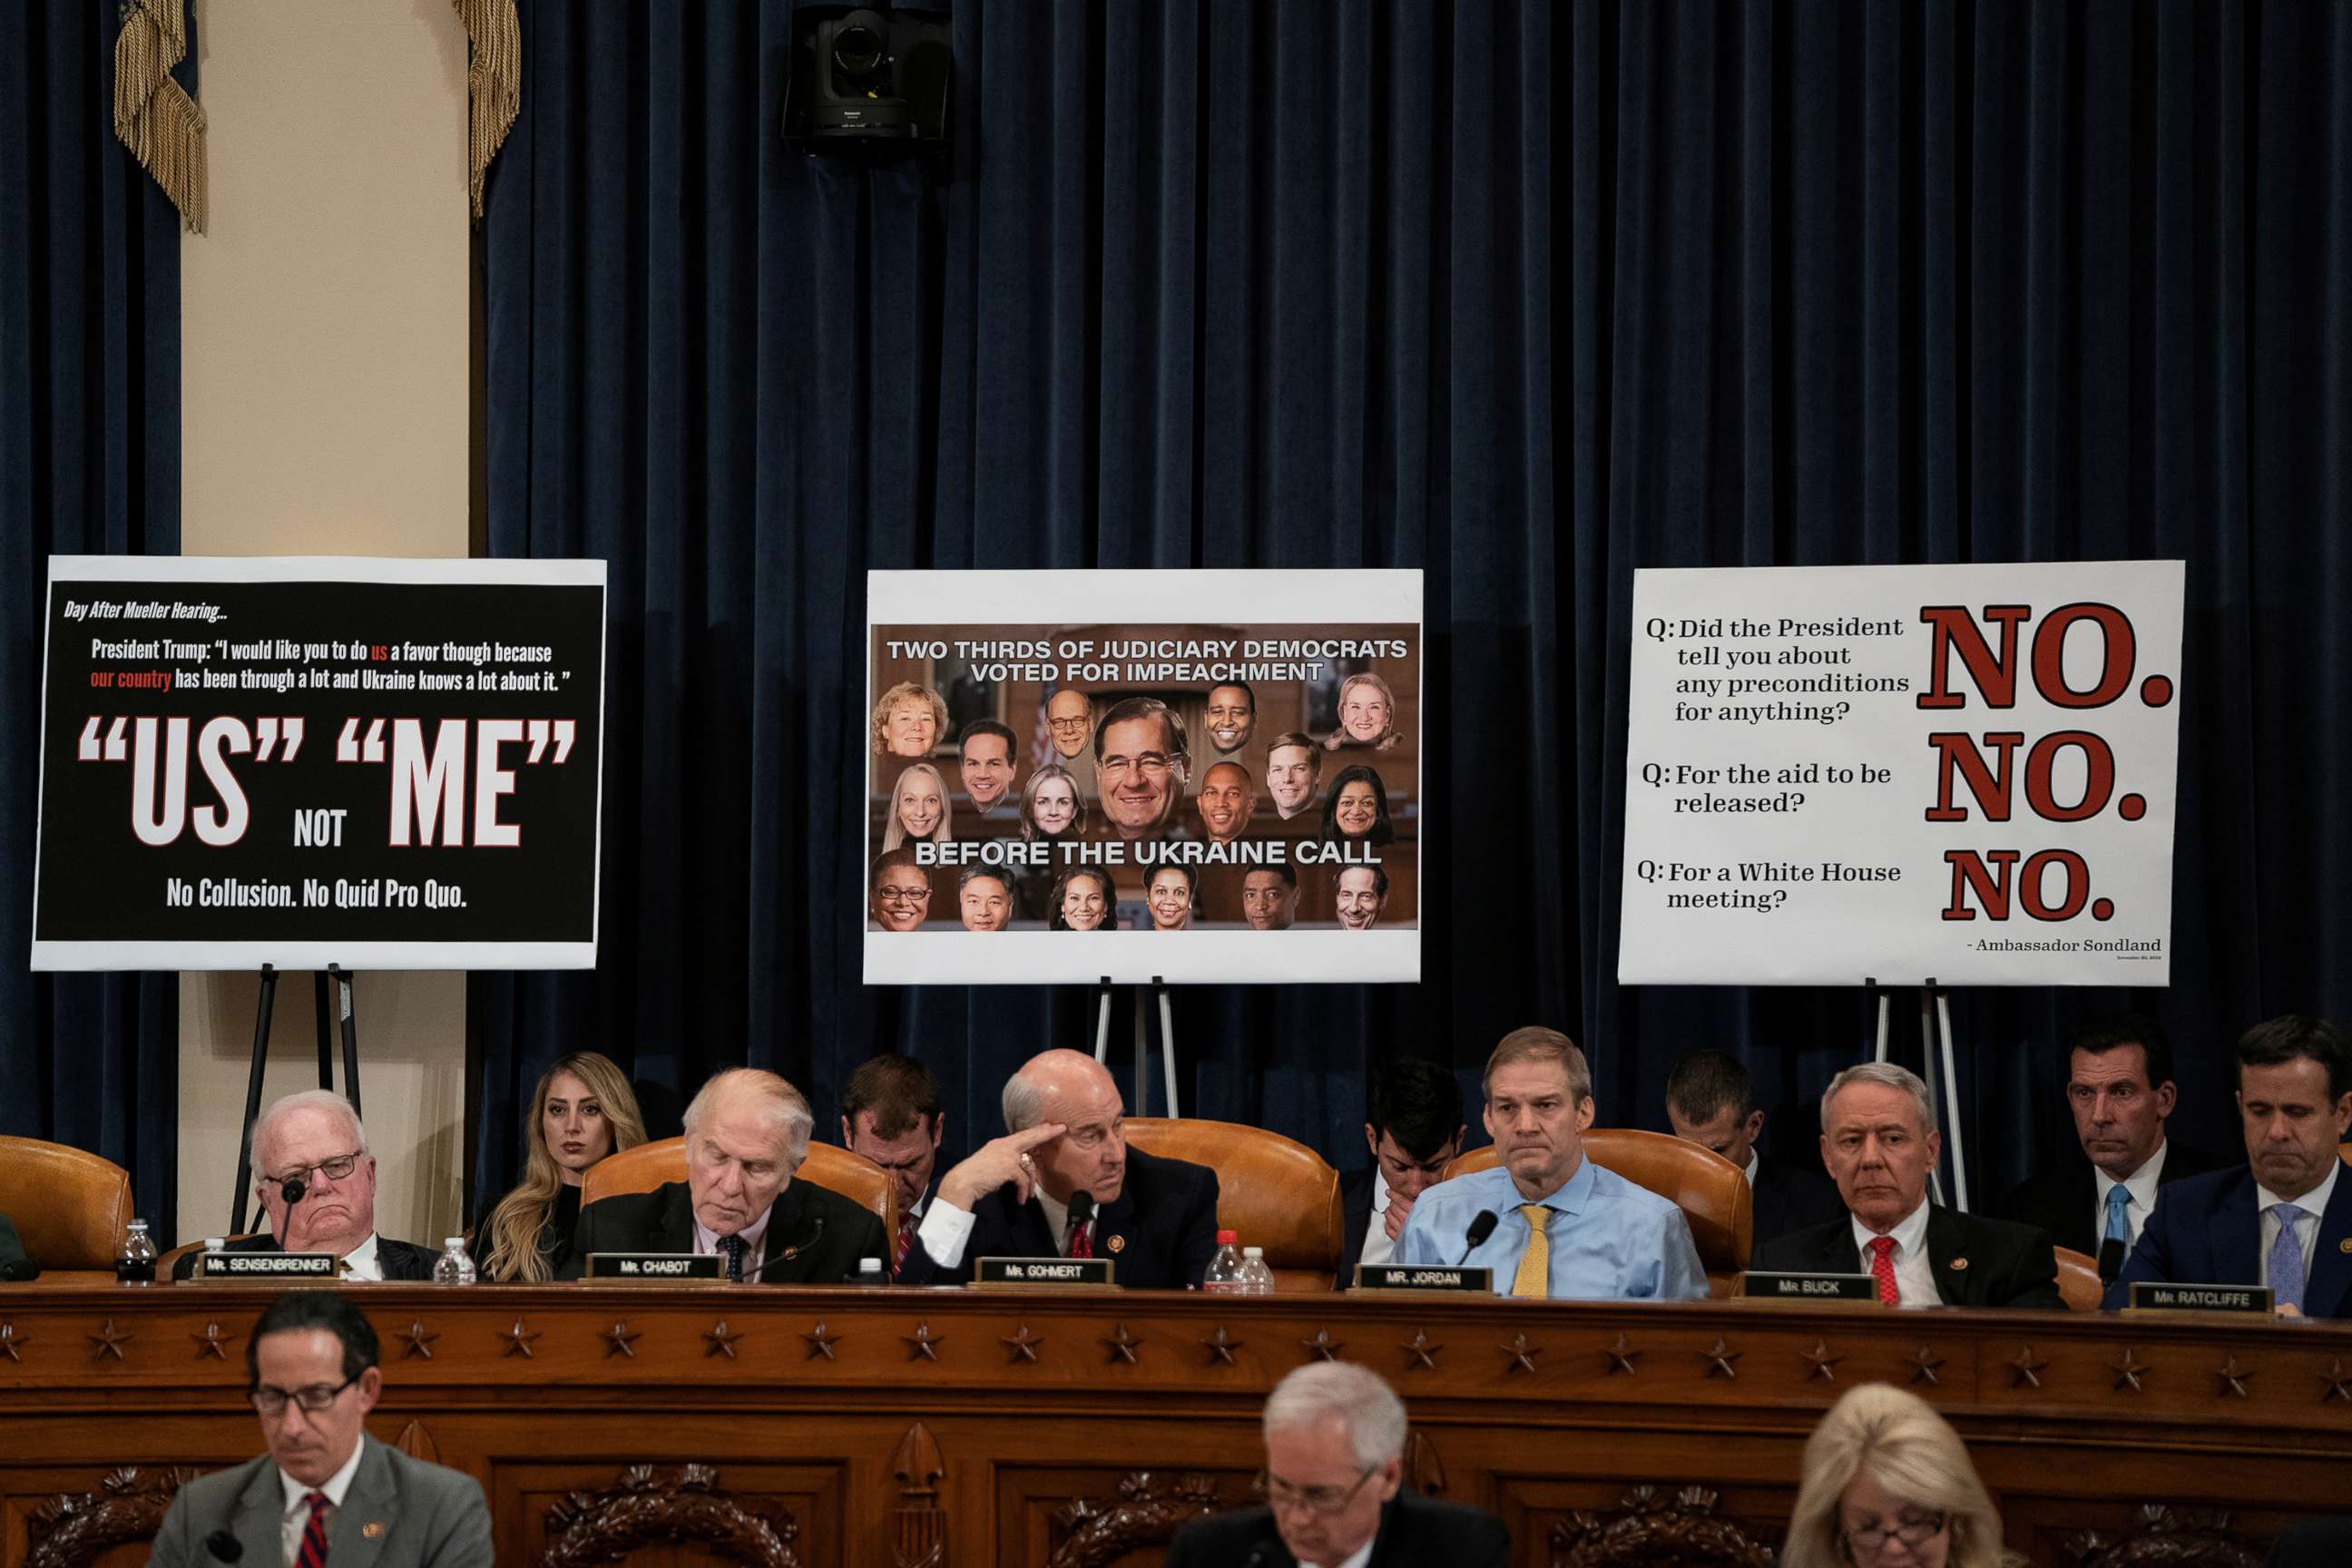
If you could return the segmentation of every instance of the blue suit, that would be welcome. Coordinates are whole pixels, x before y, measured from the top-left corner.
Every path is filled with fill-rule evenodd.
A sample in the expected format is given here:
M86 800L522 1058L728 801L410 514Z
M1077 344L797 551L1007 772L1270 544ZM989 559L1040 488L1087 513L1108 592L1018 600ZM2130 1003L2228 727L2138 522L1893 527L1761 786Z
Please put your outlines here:
M2164 1184L2138 1242L2102 1304L2109 1310L2126 1306L2132 1281L2254 1285L2262 1281L2262 1229L2255 1177L2243 1166ZM2342 1173L2320 1220L2305 1298L2305 1315L2315 1318L2352 1317L2352 1173Z

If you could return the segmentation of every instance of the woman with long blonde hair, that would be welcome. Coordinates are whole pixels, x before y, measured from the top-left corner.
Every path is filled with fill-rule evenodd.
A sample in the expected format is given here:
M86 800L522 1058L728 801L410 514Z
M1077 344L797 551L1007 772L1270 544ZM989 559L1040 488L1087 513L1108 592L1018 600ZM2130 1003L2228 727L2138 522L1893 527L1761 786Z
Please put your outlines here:
M881 846L886 854L916 838L940 844L951 842L951 812L945 779L937 768L919 762L904 768L894 787Z
M600 1159L646 1142L643 1117L625 1073L609 1058L592 1051L560 1058L541 1078L523 1114L527 1167L520 1184L501 1200L481 1227L488 1250L482 1266L482 1277L488 1280L544 1283L567 1258L579 1213L584 1175Z
M1782 1558L1785 1568L2023 1568L2024 1559L2003 1550L2000 1520L1957 1432L1926 1401L1887 1384L1864 1384L1847 1392L1823 1418L1805 1445L1801 1489L1794 1506Z

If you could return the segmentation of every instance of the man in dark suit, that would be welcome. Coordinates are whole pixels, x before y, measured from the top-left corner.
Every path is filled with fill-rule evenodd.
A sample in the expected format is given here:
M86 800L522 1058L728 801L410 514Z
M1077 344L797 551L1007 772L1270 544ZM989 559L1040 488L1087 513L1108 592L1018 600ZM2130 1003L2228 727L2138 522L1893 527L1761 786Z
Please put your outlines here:
M1110 1258L1117 1284L1143 1289L1196 1287L1215 1252L1218 1182L1213 1170L1188 1162L1150 1156L1125 1143L1122 1100L1109 1073L1090 1056L1057 1048L1031 1058L1007 1083L1003 1102L1008 1134L982 1147L942 1177L899 1275L902 1284L917 1285L968 1282L977 1257Z
M373 1210L376 1166L359 1117L346 1098L329 1089L313 1089L284 1097L265 1109L251 1130L251 1163L256 1174L256 1194L268 1223L268 1233L229 1243L231 1250L332 1254L342 1260L342 1277L357 1280L430 1280L437 1253L432 1248L376 1236ZM192 1278L201 1255L193 1251L183 1256L173 1269L175 1279Z
M804 1097L784 1079L759 1068L735 1068L714 1075L688 1105L684 1117L688 1182L666 1184L649 1193L615 1195L584 1206L575 1230L572 1258L558 1273L561 1279L580 1279L591 1252L703 1254L721 1257L730 1280L771 1283L836 1283L855 1273L863 1257L889 1261L889 1239L877 1215L838 1193L792 1179L805 1159L814 1118Z
M1882 1301L1889 1305L2011 1307L2063 1310L2052 1242L2044 1231L2019 1224L1961 1214L1927 1202L1927 1183L1940 1153L1940 1136L1932 1124L1927 1086L1913 1073L1891 1063L1868 1063L1846 1069L1832 1079L1822 1103L1822 1155L1849 1214L1756 1247L1752 1266L1761 1271L1865 1273L1874 1276Z
M1388 1264L1418 1194L1439 1180L1445 1164L1458 1152L1465 1129L1460 1084L1449 1068L1422 1058L1397 1058L1382 1065L1373 1075L1364 1131L1373 1163L1369 1168L1346 1173L1341 1179L1344 1226L1337 1288L1344 1290L1352 1284L1357 1266Z
M2352 1179L2347 1179L2337 1148L2352 1126L2352 1055L2342 1034L2326 1020L2291 1014L2255 1025L2236 1044L2237 1099L2250 1165L2189 1178L2160 1191L2154 1213L2104 1303L2110 1308L2128 1305L2129 1285L2137 1280L2254 1285L2270 1287L2282 1315L2352 1317Z
M2339 1568L2352 1561L2352 1519L2307 1519L2295 1521L2284 1527L2265 1561L2265 1568Z
M2057 1245L2097 1258L2103 1279L2112 1281L2152 1212L2159 1186L2224 1166L2211 1154L2168 1141L2165 1123L2176 1101L2171 1049L2162 1028L2150 1018L2126 1016L2093 1021L2077 1030L2070 1041L2067 1100L2084 1159L2039 1174L2006 1193L1996 1210L2001 1216L2046 1229Z
M1406 1416L1402 1403L1378 1374L1357 1363L1313 1361L1286 1376L1268 1397L1264 1415L1266 1504L1192 1521L1177 1534L1165 1559L1168 1568L1340 1568L1362 1556L1364 1568L1415 1568L1440 1563L1454 1568L1503 1568L1508 1558L1509 1536L1499 1520L1472 1509L1402 1491Z
M366 1563L372 1568L492 1568L491 1522L481 1487L465 1473L414 1458L367 1436L362 1424L383 1388L378 1340L364 1314L347 1298L330 1290L281 1295L265 1309L247 1342L249 1391L268 1451L262 1458L192 1480L174 1498L152 1543L151 1568L204 1568L233 1561L249 1564Z
M894 1278L898 1274L930 1196L945 1125L941 1096L935 1076L920 1062L899 1053L880 1053L857 1066L844 1087L841 1117L843 1146L881 1166L891 1174L896 1188L898 1227L888 1265Z
M1845 1212L1835 1187L1810 1158L1762 1160L1755 1146L1766 1121L1765 1112L1756 1105L1753 1080L1743 1062L1723 1051L1703 1050L1685 1055L1672 1068L1666 1087L1667 1119L1675 1136L1703 1145L1746 1169L1752 1194L1754 1241L1759 1244L1805 1226L1827 1223Z

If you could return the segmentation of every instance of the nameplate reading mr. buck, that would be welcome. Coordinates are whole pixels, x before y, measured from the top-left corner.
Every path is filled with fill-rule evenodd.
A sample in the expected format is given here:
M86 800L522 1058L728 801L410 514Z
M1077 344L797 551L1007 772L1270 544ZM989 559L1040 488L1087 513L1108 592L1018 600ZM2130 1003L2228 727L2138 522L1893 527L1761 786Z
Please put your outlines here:
M1749 1270L1740 1275L1736 1296L1748 1300L1846 1301L1874 1303L1878 1300L1876 1282L1872 1275L1861 1273Z

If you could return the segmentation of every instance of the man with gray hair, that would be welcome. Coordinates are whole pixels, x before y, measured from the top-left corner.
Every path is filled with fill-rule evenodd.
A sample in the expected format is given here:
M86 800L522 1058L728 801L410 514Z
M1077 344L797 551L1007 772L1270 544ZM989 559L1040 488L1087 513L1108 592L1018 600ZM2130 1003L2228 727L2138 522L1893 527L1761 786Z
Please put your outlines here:
M1906 1068L1889 1063L1866 1063L1844 1069L1832 1079L1821 1105L1822 1159L1849 1214L1795 1232L1755 1247L1753 1268L1767 1272L1865 1273L1874 1277L1880 1300L1886 1305L2001 1307L2063 1310L2051 1237L2038 1227L1955 1212L1927 1202L1926 1188L1941 1152L1925 1082Z
M814 1118L804 1096L787 1080L771 1072L749 1068L724 1070L711 1077L689 1104L684 1116L688 1182L665 1184L649 1193L615 1194L583 1207L570 1260L558 1277L579 1279L590 1252L716 1255L724 1259L724 1277L736 1282L838 1283L854 1273L864 1257L888 1262L894 1253L879 1216L842 1194L793 1179L806 1157Z
M268 1223L268 1233L231 1241L230 1249L333 1255L341 1258L342 1278L364 1281L431 1279L436 1250L376 1236L374 1212L376 1165L357 1112L346 1098L330 1089L312 1089L283 1097L264 1109L251 1128L250 1151L257 1195ZM193 1251L183 1256L173 1270L176 1279L191 1278L200 1256Z
M1263 1420L1266 1460L1262 1485L1266 1505L1201 1519L1178 1533L1166 1558L1167 1568L1204 1568L1245 1563L1260 1568L1394 1568L1443 1562L1459 1568L1503 1568L1510 1542L1501 1521L1468 1507L1432 1500L1402 1490L1402 1458L1407 1425L1403 1404L1380 1375L1360 1365L1340 1362L1311 1362L1284 1377L1266 1400Z

